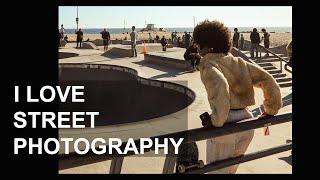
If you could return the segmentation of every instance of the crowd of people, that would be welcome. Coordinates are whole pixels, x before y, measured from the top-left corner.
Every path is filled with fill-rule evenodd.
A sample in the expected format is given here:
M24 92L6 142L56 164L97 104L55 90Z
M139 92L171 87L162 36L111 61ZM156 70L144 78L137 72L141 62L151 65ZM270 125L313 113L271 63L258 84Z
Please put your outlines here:
M258 56L259 49L259 45L263 40L264 46L267 49L269 49L270 45L270 33L267 32L265 28L262 28L261 31L263 33L263 37L262 35L261 39L258 31L256 28L254 28L250 35L251 47L250 53L251 57L259 57ZM234 34L232 40L233 47L235 47L241 50L245 50L244 45L245 41L243 35L238 32L238 28L234 28ZM266 52L266 56L269 56L269 52L267 50ZM255 56L254 55L255 52Z

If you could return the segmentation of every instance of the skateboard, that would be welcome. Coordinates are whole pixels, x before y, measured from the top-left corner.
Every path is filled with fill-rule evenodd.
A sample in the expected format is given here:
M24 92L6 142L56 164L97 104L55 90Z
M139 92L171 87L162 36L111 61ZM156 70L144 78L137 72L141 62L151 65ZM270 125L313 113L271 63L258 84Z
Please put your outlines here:
M192 143L183 144L179 147L179 151L176 162L176 172L181 174L186 172L195 168L203 168L204 166L204 162L201 160L199 160L199 153L197 144L194 142ZM211 120L211 116L206 112L202 114L201 113L200 118L204 127L208 127L212 126Z
M199 160L199 156L198 147L196 143L188 143L186 144L182 144L179 148L179 153L177 157L176 166L176 172L181 174L186 172L192 169L197 168L203 168L204 166L204 162L201 160Z

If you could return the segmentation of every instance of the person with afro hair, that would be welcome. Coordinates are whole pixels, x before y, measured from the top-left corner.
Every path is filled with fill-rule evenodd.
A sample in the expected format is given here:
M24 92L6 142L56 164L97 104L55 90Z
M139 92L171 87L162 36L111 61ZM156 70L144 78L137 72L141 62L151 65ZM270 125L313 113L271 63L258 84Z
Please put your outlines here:
M254 91L254 87L261 88L264 94L264 111L260 117L270 117L277 114L282 105L280 88L273 76L263 69L258 66L248 62L239 57L234 57L230 52L232 43L230 30L222 22L214 21L204 20L195 27L193 35L194 42L199 46L202 58L199 65L200 77L204 85L207 92L207 96L212 112L209 119L209 126L221 127L226 123L235 123L241 120L254 117L252 113L247 107L255 104ZM254 135L254 129L241 132L209 139L207 141L207 163L211 163L215 161L243 155L247 149ZM238 165L232 166L213 171L208 173L233 174L237 171Z

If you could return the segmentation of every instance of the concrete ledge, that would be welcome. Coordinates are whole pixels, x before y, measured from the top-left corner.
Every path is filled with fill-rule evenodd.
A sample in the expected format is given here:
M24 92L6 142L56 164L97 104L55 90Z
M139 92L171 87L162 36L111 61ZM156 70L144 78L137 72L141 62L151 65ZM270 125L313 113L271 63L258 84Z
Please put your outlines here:
M102 55L106 56L111 55L115 55L121 57L130 57L132 55L131 46L129 45L119 45L115 46L111 46L108 48L110 48L107 52ZM162 51L162 47L161 44L146 44L147 52L153 52ZM141 54L144 46L143 44L139 44L141 45L137 45L136 48L138 54Z
M124 45L131 45L131 40L122 40L121 44ZM142 41L141 40L137 40L136 42L137 46L138 44L142 44Z
M178 69L189 70L191 69L191 65L187 61L179 59L167 57L154 55L148 53L144 55L144 61L149 61L158 64L173 67Z

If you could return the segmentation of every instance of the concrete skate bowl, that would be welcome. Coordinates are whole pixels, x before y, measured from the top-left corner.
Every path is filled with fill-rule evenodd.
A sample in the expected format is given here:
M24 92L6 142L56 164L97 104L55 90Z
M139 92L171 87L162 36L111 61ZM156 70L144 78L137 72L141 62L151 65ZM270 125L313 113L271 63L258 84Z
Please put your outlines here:
M85 87L83 98L86 101L82 103L72 103L70 98L64 103L60 103L59 111L74 112L78 111L87 112L91 111L101 113L95 119L95 127L129 123L142 121L165 116L183 109L190 105L195 100L195 93L190 89L184 86L174 83L147 79L138 76L137 70L126 67L101 64L59 64L60 74L60 87L80 85ZM88 116L83 123L86 127L90 127L90 117Z
M63 52L59 52L59 59L61 59L73 57L79 56L79 54L75 53Z

